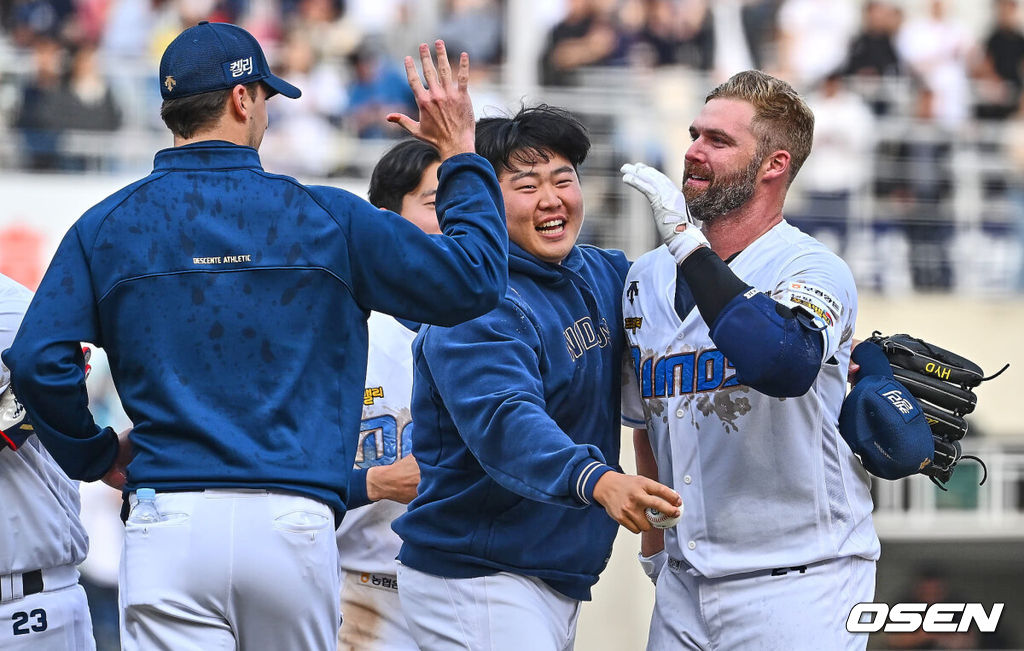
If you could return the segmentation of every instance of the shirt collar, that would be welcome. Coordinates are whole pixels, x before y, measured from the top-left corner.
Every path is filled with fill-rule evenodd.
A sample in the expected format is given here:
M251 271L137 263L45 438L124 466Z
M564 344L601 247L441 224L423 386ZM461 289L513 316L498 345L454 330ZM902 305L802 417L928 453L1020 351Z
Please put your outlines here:
M211 140L187 144L182 146L164 149L158 152L154 159L154 171L164 171L174 169L200 170L242 168L254 168L262 170L258 152L254 148L217 140Z

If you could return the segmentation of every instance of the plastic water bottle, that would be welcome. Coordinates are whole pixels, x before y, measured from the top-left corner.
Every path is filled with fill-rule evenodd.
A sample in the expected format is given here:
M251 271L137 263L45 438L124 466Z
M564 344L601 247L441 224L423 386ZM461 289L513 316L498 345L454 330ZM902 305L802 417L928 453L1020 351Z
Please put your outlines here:
M151 488L139 488L136 492L137 503L130 515L129 521L134 524L149 524L158 522L162 519L155 503L155 489Z

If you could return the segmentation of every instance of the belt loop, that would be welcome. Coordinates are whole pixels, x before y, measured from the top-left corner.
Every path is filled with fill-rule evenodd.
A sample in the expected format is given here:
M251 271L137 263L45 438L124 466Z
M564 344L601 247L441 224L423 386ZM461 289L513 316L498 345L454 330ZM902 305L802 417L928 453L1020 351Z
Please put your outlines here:
M6 575L0 575L0 601L5 603L13 600L12 594L13 592L13 575Z
M21 573L12 573L0 576L0 600L4 603L17 600L24 597L24 591Z
M11 575L12 579L12 599L17 600L24 597L23 573L16 573Z

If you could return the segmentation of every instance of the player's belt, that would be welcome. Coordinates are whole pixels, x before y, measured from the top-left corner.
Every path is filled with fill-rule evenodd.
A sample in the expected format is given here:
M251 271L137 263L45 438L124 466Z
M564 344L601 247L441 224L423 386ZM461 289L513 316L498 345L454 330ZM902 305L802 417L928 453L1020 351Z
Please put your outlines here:
M19 573L15 573L0 575L0 602L8 602L45 591L53 591L77 584L79 574L77 568L73 563L57 567L40 569Z
M358 580L361 585L397 592L398 590L398 581L396 575L392 575L363 572L358 574Z
M24 573L4 575L0 576L0 602L6 602L43 591L43 577L42 570L35 570ZM20 591L18 587L15 582L20 583Z
M744 576L766 574L773 576L784 576L790 573L805 574L808 569L808 565L768 569L745 573L736 576ZM695 576L700 574L685 561L676 559L670 557L667 562L668 567L675 571L682 571L687 572ZM816 563L813 566L821 563Z

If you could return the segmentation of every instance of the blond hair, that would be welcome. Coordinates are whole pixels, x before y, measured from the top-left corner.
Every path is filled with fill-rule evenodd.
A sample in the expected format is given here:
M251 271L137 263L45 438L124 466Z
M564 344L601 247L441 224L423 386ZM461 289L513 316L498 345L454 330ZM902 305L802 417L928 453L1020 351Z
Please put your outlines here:
M758 140L757 154L762 160L773 151L784 150L790 153L790 171L787 186L792 182L811 150L814 126L814 117L812 111L790 84L757 70L748 70L736 74L710 92L705 98L705 102L715 99L734 99L750 103L755 111L751 127Z

